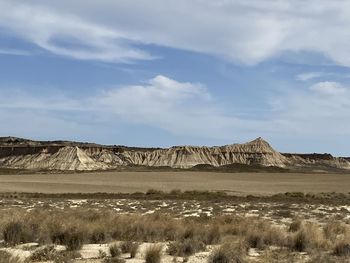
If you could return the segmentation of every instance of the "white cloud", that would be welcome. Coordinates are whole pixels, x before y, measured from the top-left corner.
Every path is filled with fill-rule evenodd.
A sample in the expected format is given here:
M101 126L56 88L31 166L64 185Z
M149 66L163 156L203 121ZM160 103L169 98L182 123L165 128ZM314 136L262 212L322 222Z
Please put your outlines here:
M0 27L4 28L8 33L13 34L42 48L55 54L61 55L84 60L98 60L110 62L114 62L127 61L135 59L150 59L151 57L145 52L134 48L126 42L133 40L125 36L119 31L108 29L107 27L98 25L93 22L86 21L73 14L64 14L54 11L50 8L33 5L24 4L14 1L0 1Z
M329 1L325 0L283 0L279 1L265 0L225 0L221 1L201 0L152 0L119 1L109 0L94 1L78 0L73 2L68 0L52 1L40 0L32 1L16 0L2 0L0 4L0 25L30 41L52 52L80 59L95 59L107 61L116 61L149 58L149 55L127 44L125 40L135 41L146 44L152 43L158 45L211 54L236 62L255 64L277 55L285 51L295 52L306 51L318 52L341 65L350 66L350 30L350 2L346 0ZM69 48L58 44L57 39L75 41L80 45L88 45L87 50L81 47Z
M347 92L347 89L341 84L337 82L332 82L326 81L324 82L320 82L315 84L310 87L310 90L314 91L320 94L327 95L339 95L343 94Z
M0 49L0 54L7 55L25 56L28 56L32 54L29 51L16 49Z
M320 77L324 75L326 73L320 72L306 72L308 73L303 73L299 74L296 76L296 80L302 81L306 81Z
M193 83L181 82L159 75L149 81L145 85L129 86L113 89L106 92L93 99L96 109L102 113L129 122L134 123L143 124L163 129L174 134L192 136L200 133L205 137L214 137L221 128L233 125L230 118L221 115L212 100L210 95L202 85ZM214 125L207 125L212 122Z
M82 121L74 119L73 124L77 122L86 122L87 116L93 116L98 122L115 123L122 121L128 123L145 125L167 131L172 134L184 136L194 136L202 138L232 138L233 134L241 130L245 131L241 138L252 138L251 131L258 121L242 120L234 116L226 115L223 110L211 96L204 86L198 83L181 82L159 75L142 85L126 86L107 90L92 97L85 97L78 100L71 99L61 94L54 93L41 95L28 93L21 90L0 90L0 110L5 111L17 111L30 112L35 117L35 113L52 115L55 120L58 112L63 114L58 116L70 116L69 111L81 116ZM13 118L19 118L16 114Z
M334 142L344 142L350 133L350 90L340 83L334 82L320 82L311 86L308 90L302 91L293 90L288 92L282 96L275 97L271 105L275 110L275 114L270 116L270 120L276 120L279 124L279 131L291 136L292 140L296 138L302 138L307 141L317 140L321 144L328 140L332 143L334 150Z
M259 136L275 139L283 138L282 147L287 140L298 146L297 150L303 149L299 141L317 141L317 149L308 149L312 151L320 150L326 151L322 142L328 139L329 143L327 150L334 150L332 138L338 142L344 139L345 145L350 131L350 91L342 83L328 82L320 82L303 91L297 90L289 90L286 94L275 95L271 98L270 107L263 118L258 112L255 118L246 119L235 111L234 105L223 107L221 103L214 98L203 85L196 83L182 82L160 75L140 85L133 85L114 88L90 97L84 97L76 100L60 94L40 95L10 90L6 92L2 90L0 96L0 121L9 125L0 128L0 133L12 134L19 131L23 134L52 134L56 138L65 135L80 133L94 138L93 133L104 131L108 133L111 126L127 124L145 125L168 132L169 134L187 137L208 138L230 142L239 139L243 141ZM241 113L250 109L241 107ZM95 127L102 127L100 131L95 131ZM142 131L134 132L142 137Z

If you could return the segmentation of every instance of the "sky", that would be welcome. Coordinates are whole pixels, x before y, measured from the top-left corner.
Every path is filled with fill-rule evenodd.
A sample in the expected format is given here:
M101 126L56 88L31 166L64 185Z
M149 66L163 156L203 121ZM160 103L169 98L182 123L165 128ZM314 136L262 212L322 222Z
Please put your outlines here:
M40 140L64 139L117 145L166 147L174 145L220 145L246 142L261 136L280 152L314 153L331 153L337 156L350 156L350 1L344 0L176 0L59 0L0 0L0 136L15 136Z

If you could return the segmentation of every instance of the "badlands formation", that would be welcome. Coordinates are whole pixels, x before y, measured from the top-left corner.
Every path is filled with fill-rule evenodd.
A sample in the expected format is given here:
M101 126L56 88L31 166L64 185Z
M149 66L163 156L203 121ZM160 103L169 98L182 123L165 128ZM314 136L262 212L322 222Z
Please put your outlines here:
M18 169L49 170L100 170L115 169L120 167L137 166L183 168L190 168L199 165L206 165L216 167L223 167L235 164L253 165L260 166L271 166L285 168L338 169L350 169L350 162L347 158L335 157L329 154L282 154L272 148L269 144L260 137L248 143L209 147L185 146L176 146L169 148L140 148L120 146L105 146L96 144L61 141L54 141L50 142L29 140L12 137L0 137L0 167Z

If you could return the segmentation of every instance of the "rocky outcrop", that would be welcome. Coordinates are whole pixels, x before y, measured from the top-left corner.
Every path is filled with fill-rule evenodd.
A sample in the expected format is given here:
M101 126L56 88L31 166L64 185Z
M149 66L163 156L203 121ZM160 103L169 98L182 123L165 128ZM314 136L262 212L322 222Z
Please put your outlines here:
M50 153L44 149L39 153L20 155L14 155L5 157L0 160L1 166L8 168L31 169L60 170L94 170L105 169L109 166L103 162L99 162L89 157L85 151L77 147L69 146L64 146L54 153Z
M350 161L346 159L348 158L338 157L334 157L330 154L316 154L318 153L310 154L293 154L285 153L287 154L282 154L287 158L288 162L287 165L290 166L299 167L303 168L308 167L330 168L343 169L350 169Z
M177 146L169 148L133 148L122 146L108 146L86 143L79 143L64 141L44 142L40 142L10 137L0 138L0 166L6 168L36 169L59 170L96 170L111 169L123 166L138 165L156 167L166 166L176 168L190 168L199 165L208 165L216 167L237 164L284 167L293 167L314 166L331 167L343 169L350 169L350 162L344 158L336 158L330 155L304 154L282 154L274 150L267 142L260 138L244 144L236 144L221 146L209 147L187 146Z
M284 156L274 150L267 142L260 138L245 144L236 144L217 147L178 146L167 149L163 149L150 151L127 151L123 152L123 155L129 163L136 165L155 166L168 166L176 168L189 168L199 164L209 164L213 166L218 166L236 163L247 164L256 164L266 166L275 166L284 167L287 160Z

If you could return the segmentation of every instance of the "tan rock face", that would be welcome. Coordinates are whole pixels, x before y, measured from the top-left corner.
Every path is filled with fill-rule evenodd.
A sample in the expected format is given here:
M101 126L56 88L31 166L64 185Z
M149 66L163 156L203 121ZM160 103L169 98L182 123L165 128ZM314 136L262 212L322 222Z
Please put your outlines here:
M120 146L103 146L94 144L67 142L60 141L54 142L42 142L28 141L11 137L0 138L0 166L8 168L37 169L62 170L99 170L116 168L121 166L134 165L139 165L155 167L166 166L176 168L189 168L197 165L204 164L215 166L214 167L239 163L240 164L283 167L298 166L323 165L329 167L350 169L350 162L342 158L335 158L330 155L325 156L286 154L282 154L276 151L265 141L261 137L255 140L244 144L236 144L212 147L184 146L179 146L163 149L151 149L131 148Z
M284 167L287 160L284 156L277 152L266 142L260 138L245 144L236 144L219 147L206 147L184 146L179 146L166 149L142 152L132 151L127 151L123 153L130 163L137 165L156 166L168 166L178 168L189 168L199 164L209 164L214 166L218 166L236 163L247 164L255 164L267 166L275 166Z
M94 170L105 169L109 166L103 162L98 162L87 155L85 151L77 147L65 146L53 154L49 154L44 150L40 153L34 154L30 154L15 156L11 156L2 159L3 165L5 167L13 168L32 169L64 170Z

